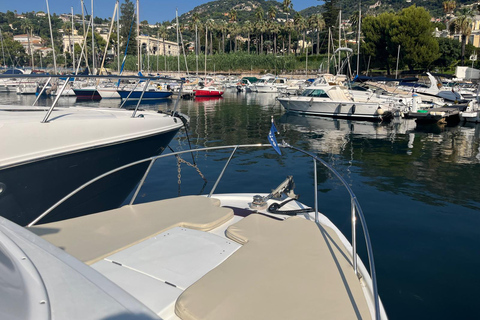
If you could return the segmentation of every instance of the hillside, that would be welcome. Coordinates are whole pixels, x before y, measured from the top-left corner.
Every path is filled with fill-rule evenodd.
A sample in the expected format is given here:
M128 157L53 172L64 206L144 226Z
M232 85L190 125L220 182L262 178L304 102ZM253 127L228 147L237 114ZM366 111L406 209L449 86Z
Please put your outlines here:
M264 14L264 19L267 18L267 12L271 6L275 7L277 12L276 18L286 18L286 13L284 13L282 8L283 6L281 2L270 0L265 1L265 0L216 0L218 1L213 1L197 6L192 10L180 16L179 19L181 23L189 22L192 18L192 16L195 12L199 13L200 19L202 21L209 19L229 21L229 14L233 8L237 13L237 21L241 23L247 21L256 21L255 13L258 7L262 7ZM296 12L292 9L289 13L291 17Z
M283 12L282 1L266 0L216 0L198 6L179 17L180 22L187 23L191 20L193 13L198 12L202 22L209 19L229 21L229 12L233 9L237 11L237 21L241 23L247 21L256 21L255 13L258 7L262 7L264 14L264 19L266 19L268 10L272 6L276 8L277 13L276 15L277 19L285 19L287 14ZM412 5L425 7L433 17L439 17L444 14L442 3L446 0L362 0L362 12L369 14L377 14L387 11L393 11L395 12ZM338 0L337 2L339 7L342 11L342 16L347 18L358 11L359 0ZM323 9L323 5L315 5L299 11L302 16L307 18L314 14L321 13ZM462 5L475 3L475 0L457 0L457 9ZM291 18L295 15L296 11L291 10L289 14ZM322 3L318 1L312 1L312 4ZM295 0L291 1L295 4Z

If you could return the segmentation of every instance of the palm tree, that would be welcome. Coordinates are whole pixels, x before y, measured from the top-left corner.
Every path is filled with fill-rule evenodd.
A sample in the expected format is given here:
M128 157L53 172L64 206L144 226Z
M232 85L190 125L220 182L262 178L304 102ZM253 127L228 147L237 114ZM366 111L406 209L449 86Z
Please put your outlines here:
M23 31L27 34L28 46L28 53L31 57L31 64L32 70L34 65L33 54L33 50L32 50L30 38L31 38L31 33L33 28L33 24L32 24L30 19L26 18L24 18L21 22L21 27Z
M316 44L317 42L317 49L316 53L318 56L319 52L320 43L319 40L319 33L324 29L325 25L325 23L321 15L319 14L315 14L311 16L310 16L308 20L308 23L311 28L311 29L316 31L317 39Z
M457 12L456 16L452 22L450 26L450 33L459 33L461 37L461 64L464 65L465 51L466 42L472 31L472 18L474 14L472 10L464 7L461 11Z
M190 28L191 30L195 29L195 52L197 56L198 54L198 46L199 48L198 41L198 24L200 20L200 17L198 12L194 12L191 19Z
M232 37L234 37L234 41L235 51L237 51L237 43L236 39L237 29L236 25L237 15L237 11L234 9L232 9L229 14L230 19L230 23L232 24L229 29L230 29L230 51L232 51L232 44L231 46Z
M307 25L306 20L297 12L294 18L294 22L296 27L298 28L299 32L302 32L303 34L303 38L302 51L305 51L305 40Z
M247 34L248 43L247 44L247 51L250 55L250 43L251 39L250 38L250 34L253 29L252 23L251 22L247 20L244 24L243 27L244 32L248 33Z
M256 21L256 27L257 31L259 31L261 39L260 47L259 49L259 53L262 54L263 52L263 38L264 20L263 22L264 16L264 12L261 6L259 6L256 11L255 13Z
M270 31L270 32L274 37L274 54L276 51L276 34L278 31L278 27L275 26L275 20L277 12L277 10L275 6L271 5L267 13L268 23L268 28Z
M225 53L225 34L227 30L227 22L223 20L221 20L219 24L219 29L221 30L222 36L222 53Z
M213 53L212 39L213 35L214 21L211 19L210 19L206 21L205 26L207 29L207 36L210 35L210 54L214 54ZM205 54L208 55L209 48L205 48Z
M268 10L267 15L268 19L271 20L275 20L277 12L277 10L275 6L271 5Z
M285 26L288 33L288 52L291 53L291 36L292 32L294 29L294 22L290 21L288 21Z
M293 5L291 0L283 0L283 2L282 6L283 10L287 15L287 16L284 27L286 31L290 29L287 26L289 22L289 12L293 9ZM290 52L291 35L289 32L289 54Z
M167 71L166 53L166 49L165 40L167 36L167 28L165 24L162 24L159 29L159 33L162 38L163 46L163 50L165 69L163 70Z
M273 35L274 36L273 47L274 48L273 53L276 54L277 52L277 35L280 30L280 28L278 24L274 21L275 22L271 22L269 27L270 31Z
M445 1L442 3L444 12L446 14L452 14L456 7L456 1L452 0L447 0L449 1Z

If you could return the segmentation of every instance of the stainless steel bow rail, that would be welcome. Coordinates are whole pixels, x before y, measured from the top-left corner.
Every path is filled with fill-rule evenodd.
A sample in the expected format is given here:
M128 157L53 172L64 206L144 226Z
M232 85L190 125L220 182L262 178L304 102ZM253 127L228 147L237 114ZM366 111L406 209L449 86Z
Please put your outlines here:
M65 78L64 83L41 123L47 123L50 116L67 85L70 81L70 79L81 78L110 79L137 79L138 81L121 106L122 108L132 93L141 81L141 80L146 81L143 90L131 117L135 117L139 106L150 81L164 81L179 82L180 86L179 93L175 102L174 109L171 114L177 113L178 103L182 94L184 80L175 78L155 76L147 76L109 75L80 75L82 74L74 75L49 75L45 74L37 75L38 74L6 75L0 74L0 79L5 78L47 78L47 82L43 86L32 106L34 106L45 90L46 86L51 82L52 78Z
M317 162L319 162L337 177L349 193L351 202L352 243L352 263L356 275L359 276L357 259L356 218L358 216L363 230L368 256L371 277L375 311L375 320L381 319L380 308L380 303L377 286L375 266L371 241L363 212L356 196L348 184L340 174L330 165L314 154L295 147L284 142L278 145L282 148L291 149L304 154L312 158L314 167L315 207L315 222L319 224L319 218L317 192ZM131 163L117 168L103 174L87 182L70 193L39 216L28 225L29 228L34 225L52 211L81 190L109 175L130 167L149 162L148 166L135 191L129 205L133 205L141 189L155 162L159 159L188 153L209 151L216 150L233 149L208 196L211 197L223 176L234 155L238 149L255 148L271 148L271 144L249 144L247 145L235 145L203 148L180 151L148 158Z

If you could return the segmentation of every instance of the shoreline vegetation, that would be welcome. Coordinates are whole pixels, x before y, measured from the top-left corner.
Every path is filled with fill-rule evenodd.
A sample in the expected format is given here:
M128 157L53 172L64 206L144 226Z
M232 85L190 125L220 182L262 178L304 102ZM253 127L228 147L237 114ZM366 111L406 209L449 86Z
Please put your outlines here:
M147 54L145 44L138 46L135 33L131 28L136 22L134 3L130 0L124 0L121 7L119 43L114 27L108 48L115 51L107 56L105 67L113 73L118 73L118 59L123 60L123 53L126 52L124 72L172 73L179 72L201 75L207 73L291 74L338 73L338 64L344 64L340 72L353 78L357 74L394 76L403 73L428 72L453 74L457 66L480 67L480 62L476 60L477 48L467 42L472 32L475 14L480 14L480 6L457 6L456 1L444 1L442 18L433 18L425 8L414 4L398 11L358 11L342 18L340 23L340 0L326 0L321 7L322 14L313 12L307 18L293 11L292 1L286 0L272 4L263 1L247 18L245 12L232 9L220 16L216 13L200 16L195 9L186 14L190 19L179 23L179 29L183 37L180 46L181 55L168 56ZM25 49L19 42L13 40L13 36L22 34L30 40L37 36L45 50L51 48L47 17L34 12L19 14L8 11L0 14L0 26L2 45L1 65L28 67L45 70L53 66L53 51L43 52ZM64 51L64 37L70 37L73 28L82 37L83 31L78 15L74 16L78 20L69 22L66 16L52 14L52 20L56 62L59 70L72 70L73 60L79 61L81 49L78 43L73 44L76 60L68 50ZM171 41L177 38L175 23L167 22L150 25L146 20L139 23L140 34ZM100 65L107 42L95 31L96 66ZM86 51L91 54L92 32L86 32ZM95 26L108 25L109 19L93 18ZM159 40L156 53L166 52L165 41ZM339 48L347 48L350 52L348 60L345 53L334 55L334 51ZM142 60L139 68L137 58L140 54ZM82 59L81 68L86 68L86 63Z

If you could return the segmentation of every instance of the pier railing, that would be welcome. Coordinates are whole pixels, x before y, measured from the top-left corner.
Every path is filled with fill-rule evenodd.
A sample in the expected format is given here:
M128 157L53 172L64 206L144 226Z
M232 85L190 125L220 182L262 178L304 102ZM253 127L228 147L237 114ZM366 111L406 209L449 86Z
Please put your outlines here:
M375 314L374 319L381 319L380 308L380 301L378 293L375 266L371 242L364 214L357 198L350 186L340 174L330 165L316 155L295 147L283 142L278 147L291 149L309 156L313 160L314 172L314 186L315 204L314 208L315 216L315 222L319 225L317 172L317 164L320 163L336 176L345 188L350 196L351 212L352 248L352 264L356 275L359 276L357 248L357 237L356 226L358 217L363 231L368 257L369 267L369 271L371 279L371 291L374 303L374 310ZM103 174L85 183L67 195L39 216L28 225L29 228L34 225L59 206L77 193L96 182L112 174L137 165L148 163L146 170L138 184L132 197L129 204L133 205L141 189L155 162L159 159L185 154L217 150L233 149L230 155L211 190L208 197L213 195L227 168L238 149L257 148L271 148L271 144L250 144L246 145L237 145L210 147L186 150L164 154L144 159L119 167Z

